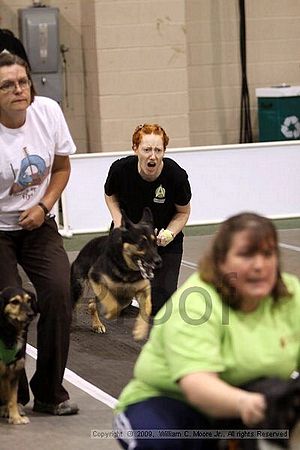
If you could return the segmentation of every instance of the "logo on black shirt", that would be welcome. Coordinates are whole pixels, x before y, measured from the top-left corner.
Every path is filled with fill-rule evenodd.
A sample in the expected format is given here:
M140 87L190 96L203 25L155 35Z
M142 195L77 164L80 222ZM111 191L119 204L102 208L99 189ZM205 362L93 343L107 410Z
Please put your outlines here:
M154 197L153 202L158 203L164 203L165 201L165 188L161 187L163 186L161 185L156 189L155 194L155 199Z

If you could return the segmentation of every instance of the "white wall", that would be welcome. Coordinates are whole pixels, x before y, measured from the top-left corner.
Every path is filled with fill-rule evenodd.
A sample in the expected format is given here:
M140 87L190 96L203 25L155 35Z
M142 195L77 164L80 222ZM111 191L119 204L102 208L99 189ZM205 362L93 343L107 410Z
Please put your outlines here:
M300 141L203 147L197 147L167 150L166 156L173 158L187 171L192 189L192 210L188 225L218 223L233 214L243 211L254 211L272 218L300 217ZM108 210L105 203L103 186L110 166L113 161L130 153L119 152L83 155L75 155L71 157L72 170L70 180L64 193L63 202L63 216L65 230L74 233L98 232L108 230L111 220Z

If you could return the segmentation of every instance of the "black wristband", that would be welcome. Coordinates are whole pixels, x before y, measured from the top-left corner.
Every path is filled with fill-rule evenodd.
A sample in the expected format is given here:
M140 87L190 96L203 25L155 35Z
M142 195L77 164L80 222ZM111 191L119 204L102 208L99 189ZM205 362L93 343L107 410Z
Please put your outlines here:
M44 204L43 202L40 202L39 201L38 206L40 206L44 212L44 213L46 217L49 213L49 210L48 209Z

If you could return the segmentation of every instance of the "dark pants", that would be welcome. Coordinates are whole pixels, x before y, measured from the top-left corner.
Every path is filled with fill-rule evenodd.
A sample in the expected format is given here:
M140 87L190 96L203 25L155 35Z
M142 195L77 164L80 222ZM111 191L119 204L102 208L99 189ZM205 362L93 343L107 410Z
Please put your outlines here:
M155 397L129 406L124 413L118 414L114 421L114 429L118 432L122 432L127 436L124 440L119 439L119 442L123 449L136 450L214 450L217 442L213 440L180 438L144 438L143 435L147 436L151 435L151 430L160 430L165 433L168 430L209 430L209 421L200 413L186 404L178 400L167 397ZM134 438L130 438L131 430L140 431L141 435L138 432Z
M17 269L17 263L23 268L36 290L38 303L39 317L37 328L37 349L38 353L35 373L30 383L31 390L35 398L43 402L57 404L68 399L69 395L62 385L63 377L68 355L70 326L72 314L70 295L70 267L67 255L63 246L63 241L59 233L54 219L49 219L40 227L32 231L23 230L6 232L0 230L0 289L9 286L21 286L22 282ZM27 379L24 371L21 378L19 388L19 402L25 404L29 401L29 392Z
M152 315L155 315L177 289L178 280L183 250L182 243L179 243L169 249L168 246L164 247L158 247L158 252L162 259L162 267L155 271L153 280L151 282L152 311Z

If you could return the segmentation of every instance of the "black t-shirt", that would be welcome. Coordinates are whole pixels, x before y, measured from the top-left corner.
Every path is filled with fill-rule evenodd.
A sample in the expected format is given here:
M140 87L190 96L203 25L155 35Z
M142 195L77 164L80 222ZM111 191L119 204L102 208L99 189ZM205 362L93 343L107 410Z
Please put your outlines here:
M164 158L164 165L161 173L155 181L151 182L144 180L138 172L138 158L133 155L116 160L111 166L105 184L105 192L107 196L115 195L118 199L120 208L124 210L130 220L136 223L141 219L144 207L148 206L151 210L153 215L154 226L158 231L162 228L166 228L176 212L175 204L182 206L187 205L191 198L191 190L186 171L179 166L176 162L169 158ZM178 234L173 242L182 242L183 234L182 232Z

